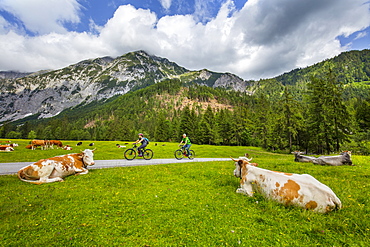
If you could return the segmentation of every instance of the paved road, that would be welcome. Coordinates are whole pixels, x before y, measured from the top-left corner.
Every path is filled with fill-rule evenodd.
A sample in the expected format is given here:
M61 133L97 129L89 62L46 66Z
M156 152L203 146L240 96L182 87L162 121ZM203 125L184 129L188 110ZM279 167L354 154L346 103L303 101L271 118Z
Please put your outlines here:
M180 160L172 159L154 159L150 160L136 159L131 161L123 160L95 160L95 166L89 166L88 169L98 169L116 167L142 166L147 165L157 165L162 164L179 163L198 162L221 161L230 161L230 158L195 158L194 160L184 159ZM32 163L33 162L21 162L17 163L0 163L0 175L13 174L17 173L19 169Z

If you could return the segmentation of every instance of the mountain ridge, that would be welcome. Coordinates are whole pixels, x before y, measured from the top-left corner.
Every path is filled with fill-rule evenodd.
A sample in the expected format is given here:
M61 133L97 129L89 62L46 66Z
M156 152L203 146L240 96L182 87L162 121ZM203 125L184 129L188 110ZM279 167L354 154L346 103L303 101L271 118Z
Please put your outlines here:
M204 70L198 71L190 71L165 58L150 55L144 51L138 51L125 54L116 58L104 57L84 60L66 67L58 70L37 72L13 79L0 79L0 122L13 121L32 115L38 115L39 118L47 118L58 115L63 110L83 104L88 104L94 101L103 101L111 98L117 95L122 95L127 93L156 83L165 79L180 78L185 81L193 80L200 84L204 84L209 86L234 88L236 90L243 90L245 87L245 81L235 75L228 73L219 73L208 71L209 76L204 77Z

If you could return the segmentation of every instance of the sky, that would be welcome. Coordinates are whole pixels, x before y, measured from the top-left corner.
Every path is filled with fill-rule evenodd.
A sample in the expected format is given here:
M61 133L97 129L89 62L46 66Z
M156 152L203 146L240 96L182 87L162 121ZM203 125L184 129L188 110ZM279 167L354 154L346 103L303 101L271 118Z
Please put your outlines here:
M153 55L166 58L190 70L208 69L217 72L229 72L237 75L246 80L274 77L297 68L303 68L333 57L345 51L370 49L370 0L0 0L0 71L32 72L49 69L59 69L86 59L108 56L117 57L133 51L143 50Z

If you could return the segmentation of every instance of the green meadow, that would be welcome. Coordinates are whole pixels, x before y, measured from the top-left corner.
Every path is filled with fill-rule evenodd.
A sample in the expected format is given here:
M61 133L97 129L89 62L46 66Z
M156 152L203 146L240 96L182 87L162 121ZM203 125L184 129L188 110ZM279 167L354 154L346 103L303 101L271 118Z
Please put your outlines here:
M369 197L370 157L352 155L354 166L331 167L295 162L293 154L279 154L267 152L259 148L192 145L198 157L238 157L247 152L261 168L287 172L310 174L331 188L342 201L343 209L326 214L320 214L294 207L286 207L257 195L252 198L234 192L239 187L239 179L233 176L234 165L232 161L220 162L194 162L182 164L176 163L163 165L93 169L86 175L67 177L64 182L36 185L22 182L14 175L0 175L0 246L368 246L370 242ZM24 148L29 140L16 140L20 145L13 153L0 152L0 163L6 162L35 161L39 159L78 151L89 147L87 141L80 147L75 147L76 141L62 142L73 146L72 152L59 149L49 150L28 150ZM115 143L125 145L121 142L95 142L96 151L94 160L122 159L124 150L116 148ZM177 143L151 143L148 147L154 150L154 158L174 158L173 153L177 147Z

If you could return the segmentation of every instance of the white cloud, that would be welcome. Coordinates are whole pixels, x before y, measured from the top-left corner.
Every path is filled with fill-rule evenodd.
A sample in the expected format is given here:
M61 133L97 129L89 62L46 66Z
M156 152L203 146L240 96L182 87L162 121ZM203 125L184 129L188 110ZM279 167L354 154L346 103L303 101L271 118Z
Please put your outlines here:
M356 35L355 40L363 38L367 36L369 34L366 32L360 32Z
M159 0L159 1L164 9L168 10L171 6L171 4L172 0Z
M64 29L58 34L54 32L47 32L48 28L36 24L32 30L42 30L43 36L28 37L9 30L9 24L0 19L0 70L8 70L33 71L41 69L60 68L84 59L102 56L118 56L134 50L145 50L152 54L165 57L189 69L208 69L221 72L232 72L246 79L257 79L275 76L298 67L304 67L336 55L347 48L341 46L337 36L348 36L369 26L370 21L369 4L363 4L362 0L306 0L302 1L290 0L269 1L265 0L249 0L241 11L235 11L233 2L229 0L223 6L216 17L205 23L197 22L196 15L181 15L165 16L159 19L151 10L137 9L130 5L120 6L110 20L103 27L98 27L91 23L93 32L86 33L66 32L59 18L51 19L59 29ZM78 22L77 6L70 9L71 15L64 15L64 21ZM22 0L2 0L18 2ZM27 24L29 29L32 24Z
M22 21L26 29L34 33L43 34L53 32L62 33L66 33L67 31L63 25L65 22L76 23L80 21L78 14L81 7L77 0L2 0L0 4L0 9L4 10L12 14L21 21Z

